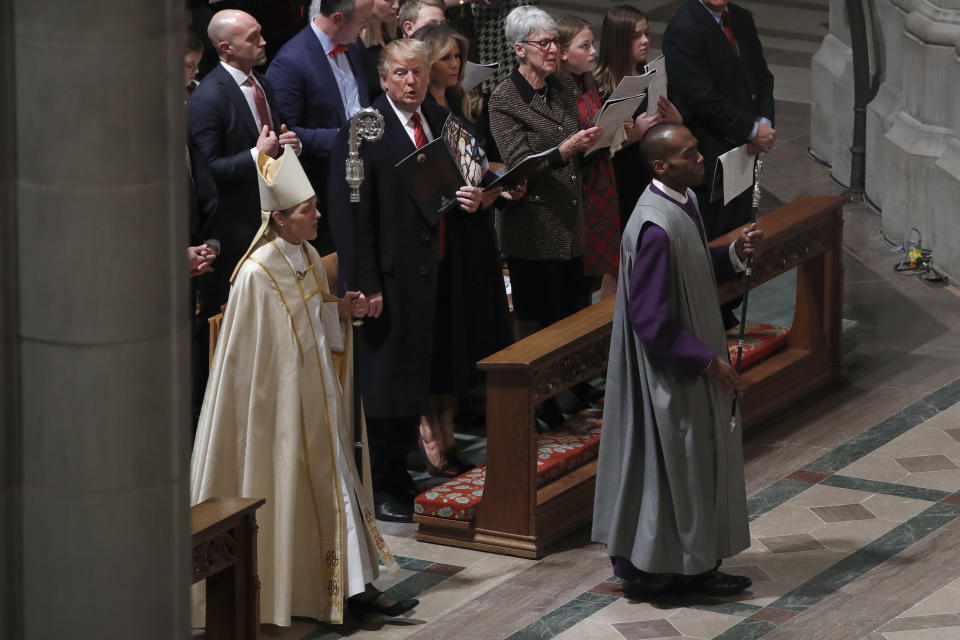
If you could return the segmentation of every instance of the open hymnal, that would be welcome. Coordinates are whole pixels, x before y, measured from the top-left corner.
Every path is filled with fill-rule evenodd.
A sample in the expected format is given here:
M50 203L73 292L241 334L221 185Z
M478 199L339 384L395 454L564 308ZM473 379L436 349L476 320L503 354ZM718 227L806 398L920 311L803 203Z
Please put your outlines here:
M488 189L497 187L501 187L505 190L510 190L525 182L531 181L547 168L546 158L558 149L554 147L541 152L529 155L508 170L505 168L498 172L499 177L487 186Z
M603 133L591 147L586 152L587 156L597 150L610 147L612 151L620 149L620 144L625 137L624 123L631 122L644 97L643 93L619 99L612 98L607 100L599 111L591 124L600 127Z

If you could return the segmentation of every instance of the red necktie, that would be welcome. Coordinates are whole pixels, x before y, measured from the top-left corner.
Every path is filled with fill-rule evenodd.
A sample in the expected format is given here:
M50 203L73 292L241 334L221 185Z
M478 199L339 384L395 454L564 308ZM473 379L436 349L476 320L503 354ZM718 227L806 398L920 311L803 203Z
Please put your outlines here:
M348 51L348 45L336 44L331 50L328 55L333 58L336 58L339 54Z
M427 137L422 123L420 113L414 112L411 117L414 129L414 140L416 148L420 149L428 143ZM440 218L438 230L439 244L439 260L443 261L446 251L446 239L445 216Z
M721 15L722 19L722 28L727 38L735 52L739 53L738 49L732 28L728 11L724 10Z
M263 92L258 83L254 80L253 76L249 76L245 83L252 88L254 103L260 122L260 130L264 124L271 130L273 129L265 97Z

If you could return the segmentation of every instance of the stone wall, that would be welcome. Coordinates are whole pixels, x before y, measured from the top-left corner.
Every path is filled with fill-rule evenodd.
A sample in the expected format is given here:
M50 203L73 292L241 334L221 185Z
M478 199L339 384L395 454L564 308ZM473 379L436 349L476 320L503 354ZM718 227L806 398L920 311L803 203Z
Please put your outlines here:
M917 238L910 230L915 229L922 235L924 248L932 248L935 267L953 279L960 279L960 150L960 53L960 0L872 0L876 42L870 59L881 61L882 81L875 99L868 106L866 152L866 196L882 210L882 230L887 237L898 243ZM844 0L831 0L830 31L815 59L812 75L814 101L811 122L811 150L832 165L832 175L842 184L849 184L849 148L853 117L852 69Z
M54 0L0 1L0 347L0 608L2 638L77 638L167 640L189 637L190 548L187 469L191 431L188 404L187 214L183 100L183 7L175 0L87 0L76 6Z

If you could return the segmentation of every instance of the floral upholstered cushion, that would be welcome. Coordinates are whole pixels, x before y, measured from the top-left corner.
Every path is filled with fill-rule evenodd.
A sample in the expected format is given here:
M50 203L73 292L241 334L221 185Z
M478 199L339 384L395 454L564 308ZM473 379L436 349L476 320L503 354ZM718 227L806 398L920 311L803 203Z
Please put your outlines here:
M746 369L764 358L782 348L786 343L791 327L762 323L747 322L744 341L742 369ZM737 346L739 334L739 327L733 327L727 333L728 349L731 364L736 368Z
M537 484L542 486L597 457L598 453L603 409L587 409L569 419L557 430L538 435ZM415 514L465 521L471 521L475 516L476 508L482 498L486 475L486 466L481 466L420 494L414 501Z

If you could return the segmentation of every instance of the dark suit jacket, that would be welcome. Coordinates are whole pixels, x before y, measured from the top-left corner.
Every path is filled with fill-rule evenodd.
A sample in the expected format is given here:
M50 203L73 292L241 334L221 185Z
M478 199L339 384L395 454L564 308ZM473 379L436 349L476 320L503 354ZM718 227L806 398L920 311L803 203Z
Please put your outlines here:
M767 67L751 12L732 3L728 5L731 24L740 54L734 51L721 28L707 9L697 0L689 0L670 21L664 35L663 46L668 77L668 95L684 117L684 123L698 140L705 164L705 184L712 184L717 157L728 150L746 143L756 120L764 116L774 123L773 77Z
M259 134L253 114L238 85L227 71L219 63L203 80L187 102L189 139L193 159L205 164L217 187L217 203L212 222L213 235L221 241L221 252L214 264L215 271L201 278L201 303L205 312L217 313L227 297L230 276L237 262L249 245L260 225L260 203L256 168L250 149L255 147ZM271 111L274 131L279 132L280 123L271 86L262 75L254 71L255 76L263 88Z
M340 257L340 280L351 289L358 288L367 295L383 292L384 310L379 318L367 318L360 332L361 386L366 415L375 418L391 418L420 415L429 409L430 379L438 282L438 235L439 215L434 211L421 210L408 193L395 168L398 162L415 151L415 147L389 103L386 95L382 95L372 104L385 118L385 133L379 141L363 143L360 152L365 166L360 205L349 204L343 162L332 163L330 175L331 226ZM421 109L434 136L440 135L447 111L437 105L424 103ZM333 155L341 159L347 155L348 130L343 128L337 140ZM358 235L354 251L354 235L357 231Z
M302 145L301 162L318 197L318 205L323 214L328 210L326 181L329 171L330 156L339 130L348 124L345 108L337 86L336 78L320 42L309 24L282 47L268 69L267 76L274 88L281 120L299 136ZM365 51L361 43L355 42L348 47L346 54L356 79L361 108L369 105L365 64ZM324 216L319 225L318 251L325 253L333 250Z

